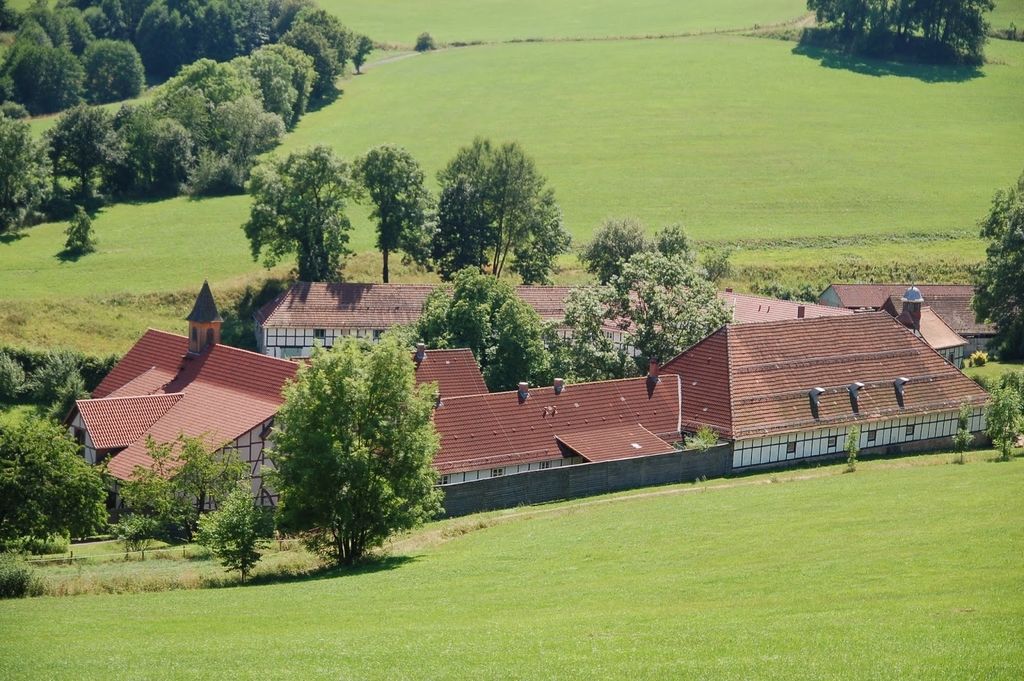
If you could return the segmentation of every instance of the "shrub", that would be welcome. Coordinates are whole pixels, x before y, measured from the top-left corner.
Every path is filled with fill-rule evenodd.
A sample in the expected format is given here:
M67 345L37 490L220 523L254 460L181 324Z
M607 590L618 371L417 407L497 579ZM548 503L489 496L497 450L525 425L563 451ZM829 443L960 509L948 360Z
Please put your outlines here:
M255 504L250 490L241 486L230 494L220 509L201 518L199 522L198 542L212 551L219 561L228 571L237 570L243 583L254 566L258 563L273 531L273 520L269 510Z
M81 381L81 368L80 356L71 351L63 350L49 351L38 367L31 374L27 386L34 400L39 404L51 404L67 392L67 386L74 381L76 377Z
M688 443L703 453L718 443L718 435L709 425L702 425L690 439Z
M980 367L985 365L989 359L988 353L980 350L970 354L968 361L970 362L969 366Z
M859 451L860 427L854 426L848 432L845 445L845 449L848 454L846 472L854 472L856 468Z
M160 524L155 518L134 514L130 514L123 517L112 528L116 537L123 543L126 552L143 551L149 547L160 530Z
M34 555L46 555L67 553L70 546L70 539L68 535L51 535L45 538L35 538L29 537L25 538L18 543L17 548L22 552Z
M0 599L7 598L19 598L31 595L37 595L41 590L41 586L30 568L23 562L8 554L0 554Z
M12 101L8 101L0 105L0 111L5 117L13 119L23 119L29 116L28 110L20 103Z
M955 464L965 464L965 453L973 443L973 435L970 430L969 425L969 420L972 412L971 407L965 403L960 408L958 418L958 429L953 438L954 449L958 455L954 459Z
M11 403L16 401L23 392L25 387L25 373L21 365L8 353L0 351L0 403L6 402Z
M76 206L76 212L65 232L66 237L65 248L66 253L81 255L95 251L95 240L93 235L91 218L82 206Z
M436 43L430 34L426 32L422 32L417 38L415 45L415 50L418 52L423 52L437 49L436 48Z

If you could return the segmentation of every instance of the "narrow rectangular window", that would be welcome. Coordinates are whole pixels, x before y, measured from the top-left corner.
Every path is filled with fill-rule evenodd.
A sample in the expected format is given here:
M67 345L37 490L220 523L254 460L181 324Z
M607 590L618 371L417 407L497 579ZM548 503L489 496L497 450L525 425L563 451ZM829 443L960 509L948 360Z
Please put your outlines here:
M837 445L837 436L830 436L828 439L828 448L831 449L835 449Z
M906 436L913 436L915 432L915 425L911 424L906 426L905 433Z
M796 452L796 445L797 445L796 441L791 441L787 443L787 452L788 454L792 454Z
M314 339L324 341L326 334L326 329L314 329Z
M495 468L490 470L490 477L499 477L504 475L504 468Z
M450 481L450 476L448 475L442 475L441 478L440 484L443 485L448 485Z
M872 430L868 432L867 437L867 441L868 443L872 443L876 442L877 436L877 431L873 430Z
M539 467L541 470L550 468L551 462L549 461L542 461L544 462L540 462Z

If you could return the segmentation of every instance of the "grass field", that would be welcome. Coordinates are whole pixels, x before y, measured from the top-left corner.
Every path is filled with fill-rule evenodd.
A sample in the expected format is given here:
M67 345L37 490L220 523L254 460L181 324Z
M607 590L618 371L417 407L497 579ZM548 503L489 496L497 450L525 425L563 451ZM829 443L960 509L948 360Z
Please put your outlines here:
M742 28L792 20L807 13L804 0L689 0L684 3L673 0L637 0L627 3L616 0L441 0L377 0L373 2L347 3L340 0L320 0L319 4L336 14L347 25L379 42L412 45L419 34L425 31L441 42L464 41L504 41L516 39L589 38L599 37L660 35Z
M1024 0L996 0L996 7L989 16L989 22L995 28L1007 28L1012 22L1019 30L1024 30Z
M969 367L964 369L964 373L975 379L979 378L995 380L1008 373L1024 371L1024 362L1007 362L989 361L985 365L978 367Z
M735 36L709 36L670 40L518 44L453 49L385 64L345 82L343 99L306 117L278 153L325 142L349 158L383 142L403 143L421 160L431 179L457 148L477 134L520 141L553 185L578 245L606 216L637 215L652 228L681 221L697 240L737 245L738 285L773 277L789 285L908 272L916 279L960 278L983 256L975 225L997 188L1007 186L1022 168L1014 150L1024 143L1024 104L1016 94L1024 89L1024 44L994 41L988 49L994 61L978 73L847 61L794 53L792 43ZM160 304L132 307L139 295L193 290L206 277L219 290L236 288L265 275L251 259L240 227L248 215L247 197L194 200L183 198L107 208L94 220L100 250L73 263L59 260L65 224L42 225L0 243L0 339L33 345L68 344L94 351L124 350L146 325L178 330L180 310ZM364 252L372 250L373 234L364 209L356 207L351 247ZM377 277L372 255L366 252L350 277ZM563 281L581 279L570 257Z
M410 542L379 568L286 584L163 593L0 601L0 678L55 678L409 678L528 678L1017 679L1024 673L1024 601L1019 500L1024 489L1024 461L948 465L935 456L927 467L918 460L862 462L856 475L841 475L838 467L740 480L738 487L680 487L693 493L629 496L607 503L578 502L467 519L428 529L421 543Z

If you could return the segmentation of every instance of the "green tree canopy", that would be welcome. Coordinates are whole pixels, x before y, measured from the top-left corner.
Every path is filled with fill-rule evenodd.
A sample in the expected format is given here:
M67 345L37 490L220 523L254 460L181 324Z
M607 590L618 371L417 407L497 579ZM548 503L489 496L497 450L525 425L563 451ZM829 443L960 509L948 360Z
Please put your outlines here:
M518 143L512 141L495 148L488 139L476 138L471 144L460 149L438 176L442 189L442 203L438 218L439 237L434 243L434 255L443 276L452 274L450 262L476 266L482 270L489 267L494 276L500 277L506 268L520 275L526 284L546 282L557 255L568 251L570 239L562 224L561 214L551 189ZM474 262L464 262L475 253L459 243L463 237L480 247ZM472 205L450 205L452 200L473 201Z
M22 104L34 115L60 111L81 101L84 90L84 70L78 58L64 45L50 46L47 36L30 33L19 38L10 49L3 64L3 75L10 80L13 98ZM36 38L42 38L46 43L39 42Z
M1024 404L1019 393L1010 386L998 386L991 391L992 401L986 412L987 433L1000 453L1003 460L1009 460L1024 427Z
M28 418L0 426L0 547L23 537L42 539L55 534L69 534L74 537L86 536L103 528L106 522L105 498L107 493L105 483L99 471L85 462L79 452L79 445L69 438L62 427L43 419Z
M629 377L637 373L636 362L604 332L610 323L606 318L605 302L613 293L606 287L580 287L573 290L567 301L564 324L571 332L567 338L558 338L548 343L554 354L554 373L571 382L588 382Z
M145 75L142 61L135 47L128 41L98 40L93 42L86 48L82 59L85 72L85 88L90 101L94 103L103 103L137 97L141 92L144 85Z
M195 162L193 138L181 123L171 118L161 117L152 104L138 105L123 105L115 116L113 125L123 152L116 162L108 164L104 170L104 183L114 193L145 195L173 195L178 193L187 180Z
M66 253L80 255L95 251L95 240L93 235L91 218L82 206L76 206L76 212L65 232L66 237L65 248Z
M80 105L67 111L58 118L56 125L46 133L50 155L54 168L54 174L77 182L79 196L91 197L96 177L105 164L117 162L123 153L113 127L113 116L103 108Z
M389 254L396 250L403 250L408 257L419 262L425 262L429 239L428 213L431 207L431 197L424 184L424 173L415 159L405 149L391 145L382 145L371 150L355 162L355 175L366 190L372 203L371 217L377 221L377 246L383 257L382 275L384 283L389 283Z
M361 68L374 47L372 40L367 35L359 35L354 37L353 44L351 50L352 55L351 58L357 74L361 72Z
M600 284L607 284L619 271L622 263L638 253L652 250L652 245L647 238L643 224L636 218L609 218L595 231L592 239L582 247L579 257L586 270L596 276Z
M203 439L182 436L173 442L159 443L149 437L146 442L147 453L152 461L151 467L136 466L131 479L122 484L120 492L128 508L134 513L156 519L165 533L173 534L180 531L185 538L191 539L197 528L201 513L209 507L221 504L248 474L247 466L234 449L209 447Z
M1013 185L1005 191L998 191L994 197L989 213L981 222L981 236L989 242L986 252L986 260L976 275L976 289L973 305L979 319L995 322L997 330L993 343L1001 357L1008 359L1024 357L1024 256L1024 172Z
M335 82L344 72L345 66L350 57L350 41L347 30L336 17L322 9L312 6L299 11L289 31L281 37L281 42L301 50L312 58L317 77L313 85L312 94L315 99L331 99L337 94Z
M544 326L537 313L518 296L510 284L467 267L454 276L452 292L439 288L429 296L417 326L417 335L432 347L470 348L483 370L489 390L506 390L515 388L520 381L536 384L547 384L551 378L552 357L544 342Z
M52 184L50 161L47 157L45 145L34 140L28 123L0 115L0 233L16 229L24 225L29 218L49 197Z
M644 363L650 358L666 361L729 321L732 315L718 296L716 287L703 276L703 272L689 261L669 258L659 253L642 252L635 255L623 265L621 273L612 278L605 300L607 318L618 323L626 333L626 342L640 353L637 361Z
M268 543L273 531L273 517L269 508L262 508L255 503L250 489L240 487L232 491L217 510L200 518L197 536L197 541L211 550L221 564L229 571L239 571L243 583L261 558L262 550Z
M304 281L337 281L343 258L349 253L347 246L350 223L344 212L347 202L357 192L348 164L335 156L328 147L318 146L306 150L294 152L284 159L271 159L255 168L248 189L253 199L249 220L243 227L250 241L254 260L262 254L265 264L270 268L288 254L296 253L298 261L298 277Z
M337 344L329 351L315 349L311 364L301 367L294 382L285 389L285 402L277 416L273 450L269 453L275 467L268 482L279 492L278 521L283 530L302 533L311 548L336 563L352 564L396 532L409 529L434 516L440 508L432 460L440 444L432 423L433 385L415 386L414 368L407 349L389 337L371 348L352 340Z

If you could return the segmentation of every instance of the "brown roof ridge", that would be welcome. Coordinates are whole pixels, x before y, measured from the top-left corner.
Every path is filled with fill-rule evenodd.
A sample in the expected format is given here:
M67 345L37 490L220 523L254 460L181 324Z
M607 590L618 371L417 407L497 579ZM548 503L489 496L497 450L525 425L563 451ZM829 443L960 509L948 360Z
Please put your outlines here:
M607 379L599 381L594 381L574 383L565 382L563 390L567 390L575 386L588 386L601 384L620 383L620 384L635 381L646 380L646 376L637 376L618 379ZM511 390L482 393L475 395L461 395L446 399L445 402L483 395L489 395L496 396L517 393L518 389L511 389ZM554 390L554 385L530 385L528 390ZM673 373L668 375L676 376Z
M102 402L107 401L147 399L166 398L176 396L179 398L186 394L181 391L169 393L155 393L136 395L113 395L96 398L85 398L76 400L76 403L81 402Z
M829 395L842 394L849 389L849 383L829 385L820 384L806 388L796 389L773 393L767 395L761 394L736 399L734 403L743 405L785 400L795 397L806 396L811 389L819 387L825 391L821 395ZM906 376L896 376L891 379L882 379L863 382L863 390L892 386L894 381L898 378L907 378L909 383L926 383L953 380L952 376L931 373Z

